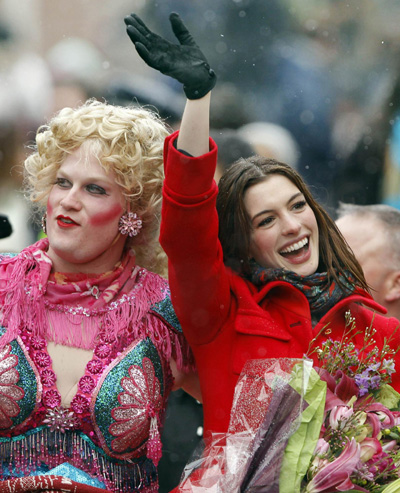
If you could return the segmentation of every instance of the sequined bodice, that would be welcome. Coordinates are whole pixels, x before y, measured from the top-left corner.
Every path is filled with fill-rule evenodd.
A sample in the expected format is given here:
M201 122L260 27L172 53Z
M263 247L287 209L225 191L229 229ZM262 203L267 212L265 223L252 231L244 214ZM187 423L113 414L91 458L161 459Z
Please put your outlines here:
M48 450L42 450L39 462L51 465L56 463L71 462L104 479L106 471L90 460L83 464L72 457L74 448L90 457L95 450L99 458L115 459L112 463L115 470L120 462L121 469L126 468L125 459L142 462L146 457L150 423L153 416L160 418L165 404L165 398L170 388L170 375L151 338L137 339L122 351L117 351L114 342L102 338L94 349L93 356L78 384L78 390L68 409L60 408L61 397L56 386L56 378L50 357L46 349L46 341L39 337L32 337L27 331L0 351L0 428L2 459L7 455L7 445L11 445L10 450L16 451L12 444L24 440L29 435L30 442L35 436L47 445ZM70 442L71 450L51 450L50 443L58 441ZM24 460L38 460L37 456L17 459L17 468L31 470L32 464L28 467Z
M150 338L134 340L123 352L117 352L111 341L107 341L102 338L94 350L93 357L86 366L86 371L79 381L78 390L68 410L72 419L61 418L57 421L57 413L48 411L60 408L61 398L56 385L56 376L52 368L51 359L46 349L47 343L42 337L31 337L26 332L21 337L7 345L0 352L0 391L3 396L0 408L0 430L6 430L8 435L14 435L45 422L51 427L57 428L62 427L80 429L89 433L98 444L105 444L109 442L107 433L98 432L107 429L113 419L110 414L114 408L118 408L118 398L126 393L126 385L133 392L132 397L136 397L135 390L140 393L148 393L142 402L135 402L137 407L151 405L159 408L165 386L165 372L158 352ZM119 457L121 452L128 455L139 447L130 447L130 453L118 446L115 451L109 446L109 454ZM140 386L135 388L135 382L140 380ZM159 383L154 389L154 378ZM153 385L150 390L147 385ZM89 432L96 430L95 434ZM117 387L121 392L116 392Z
M39 242L16 256L0 255L0 317L4 327L0 326L0 479L51 473L69 470L87 475L89 481L101 482L100 486L116 493L139 491L143 493L158 491L157 464L161 450L159 434L167 398L172 386L172 376L169 361L173 357L182 371L192 366L190 351L184 339L171 304L168 285L165 279L137 266L130 250L110 273L88 279L51 278L51 260L46 255L46 244ZM77 389L68 408L62 407L56 376L46 342L94 351L78 382Z

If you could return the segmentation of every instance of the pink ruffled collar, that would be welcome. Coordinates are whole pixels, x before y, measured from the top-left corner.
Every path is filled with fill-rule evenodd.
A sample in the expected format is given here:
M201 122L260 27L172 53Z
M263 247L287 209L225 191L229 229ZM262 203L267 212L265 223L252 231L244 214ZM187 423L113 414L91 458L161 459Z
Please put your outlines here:
M93 349L99 330L107 330L116 335L123 335L128 327L134 325L147 313L150 304L159 301L161 297L160 288L163 280L157 276L149 276L144 290L139 297L136 289L143 286L147 271L136 266L133 252L129 250L112 271L88 278L82 275L72 275L60 273L51 274L52 263L47 254L48 240L44 239L25 249L16 257L4 257L0 265L0 304L2 308L0 315L0 323L8 329L0 340L0 347L9 342L20 334L21 328L26 327L35 334L58 343L88 349Z

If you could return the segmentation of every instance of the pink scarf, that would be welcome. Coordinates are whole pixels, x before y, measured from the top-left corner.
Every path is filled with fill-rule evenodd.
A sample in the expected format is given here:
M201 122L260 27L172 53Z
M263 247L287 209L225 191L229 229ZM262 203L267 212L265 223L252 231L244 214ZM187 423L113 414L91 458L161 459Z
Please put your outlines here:
M59 344L89 349L93 348L100 331L106 331L110 336L119 338L122 345L129 329L131 335L139 331L146 331L146 316L151 305L164 298L167 284L164 279L135 265L135 257L132 251L128 251L122 260L109 272L99 275L88 276L81 274L75 275L59 273L51 274L52 263L46 252L48 248L48 239L42 239L14 257L3 256L0 266L0 322L7 330L0 340L0 348L21 334L21 329L26 328L33 333Z

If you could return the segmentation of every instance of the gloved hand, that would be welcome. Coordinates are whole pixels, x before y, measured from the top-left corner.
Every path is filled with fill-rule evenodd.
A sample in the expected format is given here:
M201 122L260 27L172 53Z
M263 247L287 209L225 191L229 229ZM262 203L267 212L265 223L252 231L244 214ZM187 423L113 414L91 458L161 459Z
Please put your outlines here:
M149 30L142 20L135 14L131 14L124 19L127 28L127 32L141 58L151 67L177 80L183 84L183 88L188 99L199 99L206 95L215 85L217 77L209 65L204 55L185 26L178 14L172 12L169 17L172 29L180 44L173 44Z

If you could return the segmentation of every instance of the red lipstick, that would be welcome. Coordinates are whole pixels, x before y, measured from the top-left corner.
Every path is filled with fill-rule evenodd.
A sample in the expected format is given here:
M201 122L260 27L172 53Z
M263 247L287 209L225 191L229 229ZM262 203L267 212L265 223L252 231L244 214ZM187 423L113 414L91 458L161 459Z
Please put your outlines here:
M57 223L59 227L64 228L70 228L75 226L79 226L79 224L72 220L70 217L66 216L59 215L56 219L57 219Z

